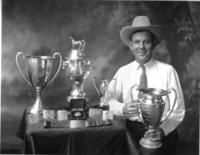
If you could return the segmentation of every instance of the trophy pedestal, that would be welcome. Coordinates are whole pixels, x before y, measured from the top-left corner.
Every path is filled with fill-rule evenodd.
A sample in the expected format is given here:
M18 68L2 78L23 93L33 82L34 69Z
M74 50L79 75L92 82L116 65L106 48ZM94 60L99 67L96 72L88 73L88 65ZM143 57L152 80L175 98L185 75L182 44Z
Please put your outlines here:
M140 142L139 142L141 146L146 147L144 148L154 149L159 148L163 145L162 144L161 142L157 140L158 141L151 140L151 139L147 137L148 138L142 137L144 138L141 138Z

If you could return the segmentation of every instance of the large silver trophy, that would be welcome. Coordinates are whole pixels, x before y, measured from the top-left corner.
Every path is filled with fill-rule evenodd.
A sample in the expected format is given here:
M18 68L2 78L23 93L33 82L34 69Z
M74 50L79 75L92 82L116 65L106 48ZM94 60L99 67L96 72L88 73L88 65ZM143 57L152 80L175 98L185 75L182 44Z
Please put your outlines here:
M67 76L70 76L70 78L73 82L73 87L71 93L70 91L70 96L67 97L67 101L69 104L70 113L70 117L68 117L72 120L79 120L77 119L83 120L87 118L87 110L86 101L87 103L86 93L83 88L85 80L89 75L90 70L91 62L86 56L84 50L85 45L85 41L83 40L79 41L75 41L71 36L70 38L72 42L72 48L67 58L66 57L63 64L64 66L65 69L66 67L66 72Z
M34 114L38 114L42 111L43 107L42 109L43 104L41 98L41 94L40 96L42 89L43 89L51 83L53 82L59 72L62 65L62 57L59 52L54 53L52 57L50 56L26 56L22 53L24 52L18 52L18 54L16 56L16 63L19 70L22 76L29 85L35 89L36 93L36 99L34 103L30 108L28 112L29 113ZM55 73L53 77L52 75L51 77L53 64L56 58L56 56L59 56L59 65L56 72ZM22 67L22 68L19 66L24 66L25 63L25 67ZM51 79L49 78L52 77Z
M140 118L144 124L147 128L147 131L145 132L158 130L159 125L166 121L168 119L172 112L174 108L176 102L177 96L177 94L174 88L173 88L166 90L154 88L149 88L145 89L136 89L139 90L139 93L142 93L142 97L139 102L140 102L139 110L140 112ZM140 143L142 147L154 149L155 148L160 148L162 145L161 139L155 139L155 137L151 136L147 136L147 134L145 134L145 136L140 139ZM162 97L167 95L172 92L173 92L174 96L173 101L173 105L171 108L171 109L165 118L163 120L162 117L164 112L165 104L167 104L163 101ZM133 97L132 100L133 101L134 101Z

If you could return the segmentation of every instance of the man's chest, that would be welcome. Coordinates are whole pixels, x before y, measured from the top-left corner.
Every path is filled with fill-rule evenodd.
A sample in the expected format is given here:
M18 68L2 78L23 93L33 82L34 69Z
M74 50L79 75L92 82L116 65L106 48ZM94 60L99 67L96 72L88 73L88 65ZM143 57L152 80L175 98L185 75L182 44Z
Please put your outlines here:
M165 89L167 85L168 80L168 76L167 71L162 70L162 71L158 69L148 69L146 70L147 82L148 88L156 88ZM141 70L137 69L139 70L127 71L127 73L123 74L122 83L122 84L124 91L126 91L130 89L133 85L139 85L141 76Z

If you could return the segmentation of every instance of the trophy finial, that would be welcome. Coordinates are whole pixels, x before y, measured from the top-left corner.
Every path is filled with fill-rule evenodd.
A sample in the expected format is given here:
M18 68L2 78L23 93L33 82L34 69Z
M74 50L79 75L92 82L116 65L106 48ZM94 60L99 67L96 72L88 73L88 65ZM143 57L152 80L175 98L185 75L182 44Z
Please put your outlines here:
M85 40L80 40L78 41L74 40L72 36L69 37L69 38L72 42L72 49L80 50L84 50L85 44Z

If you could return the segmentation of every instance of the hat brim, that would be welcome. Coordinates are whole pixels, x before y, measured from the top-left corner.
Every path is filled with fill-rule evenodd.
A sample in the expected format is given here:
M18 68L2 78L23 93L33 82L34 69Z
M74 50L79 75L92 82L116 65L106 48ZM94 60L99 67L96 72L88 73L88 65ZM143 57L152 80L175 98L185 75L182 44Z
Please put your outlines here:
M156 25L152 25L152 26L141 27L137 27L127 26L123 28L122 29L120 32L120 37L122 41L125 45L129 46L129 44L131 40L131 35L136 32L139 31L150 31L155 37L155 45L159 44L162 39L163 39L164 33L164 32L161 26Z

